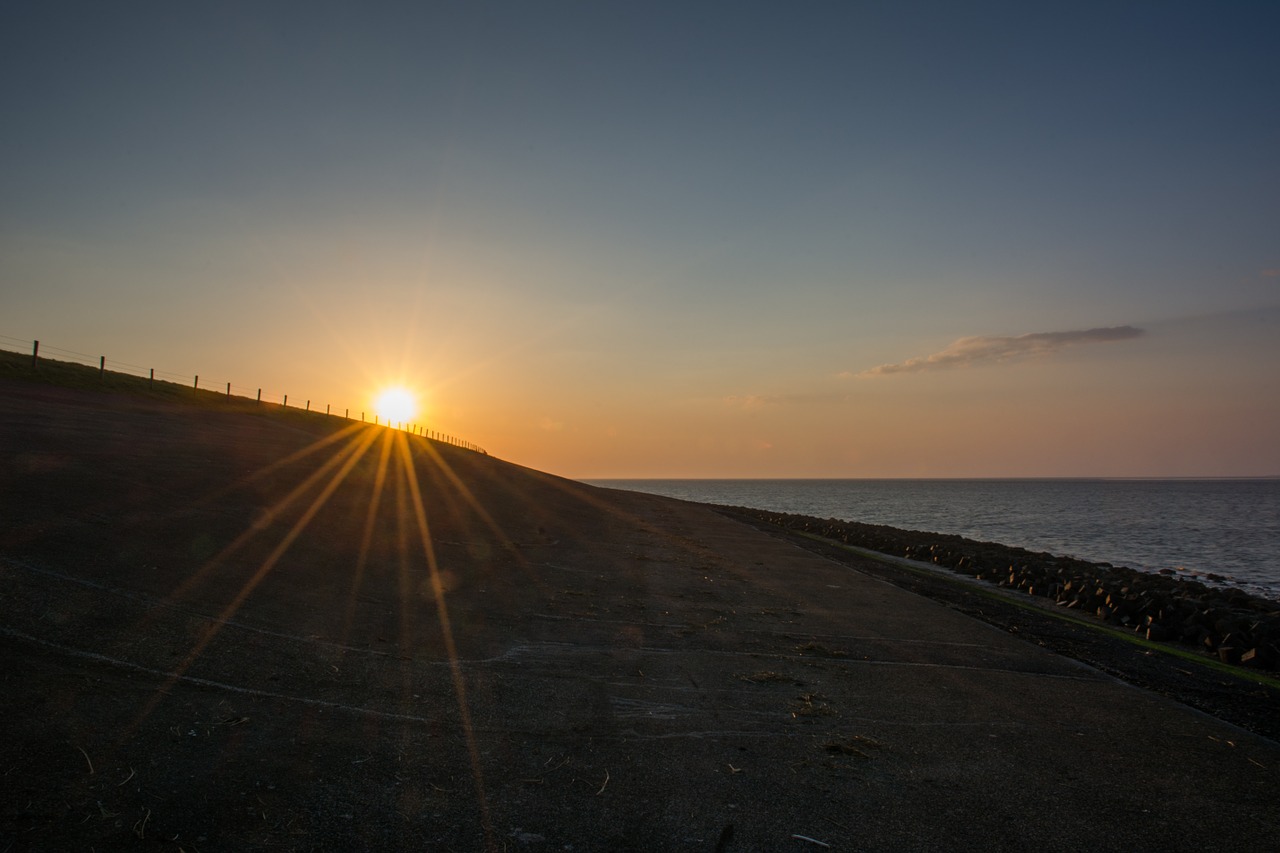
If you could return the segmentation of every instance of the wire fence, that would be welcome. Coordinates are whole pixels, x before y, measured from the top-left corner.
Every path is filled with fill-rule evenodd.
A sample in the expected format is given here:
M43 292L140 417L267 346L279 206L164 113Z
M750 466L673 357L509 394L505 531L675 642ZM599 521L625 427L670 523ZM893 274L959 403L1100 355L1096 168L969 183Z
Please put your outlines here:
M94 355L48 345L37 340L23 339L0 334L0 350L30 355L32 371L42 362L66 363L96 368L101 379L121 374L148 380L148 386L153 388L156 382L184 387L226 397L252 401L258 404L276 405L308 413L352 420L351 408L345 407L340 413L326 402L323 412L308 399L300 406L296 397L292 407L287 394L264 394L262 388L252 388L198 374L182 374L114 360L109 362L104 355ZM359 419L364 422L399 430L485 455L487 451L470 441L416 423L383 421L377 413L372 413L372 420L367 420L368 412L360 410Z

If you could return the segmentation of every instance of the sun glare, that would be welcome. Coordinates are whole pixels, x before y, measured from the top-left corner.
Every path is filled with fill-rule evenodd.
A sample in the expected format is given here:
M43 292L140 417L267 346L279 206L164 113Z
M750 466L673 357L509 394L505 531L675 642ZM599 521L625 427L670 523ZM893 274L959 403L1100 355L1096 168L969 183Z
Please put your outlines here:
M408 390L402 387L393 387L382 390L376 397L374 407L376 414L385 422L392 424L411 422L417 413L417 407L414 395Z

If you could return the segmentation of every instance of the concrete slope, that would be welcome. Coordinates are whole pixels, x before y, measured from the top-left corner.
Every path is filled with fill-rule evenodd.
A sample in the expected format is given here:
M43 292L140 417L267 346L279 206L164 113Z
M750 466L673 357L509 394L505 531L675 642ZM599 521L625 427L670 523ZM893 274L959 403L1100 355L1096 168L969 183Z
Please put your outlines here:
M1280 834L1280 745L1118 682L967 617L692 504L584 486L465 451L334 419L193 407L4 381L0 386L0 639L4 682L0 846L13 849L532 850L1132 850L1270 849Z

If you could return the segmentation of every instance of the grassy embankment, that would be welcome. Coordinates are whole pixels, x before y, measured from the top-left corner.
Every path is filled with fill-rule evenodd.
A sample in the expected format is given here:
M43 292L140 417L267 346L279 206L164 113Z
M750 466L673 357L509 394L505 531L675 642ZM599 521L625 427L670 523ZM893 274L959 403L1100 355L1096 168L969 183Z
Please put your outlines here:
M231 409L291 418L297 420L305 419L313 425L320 425L332 418L335 425L344 419L342 414L328 415L324 412L259 400L221 391L194 387L186 384L100 368L88 365L40 357L33 366L31 354L0 350L0 377L33 382L63 388L119 394L156 401L175 402L225 411Z

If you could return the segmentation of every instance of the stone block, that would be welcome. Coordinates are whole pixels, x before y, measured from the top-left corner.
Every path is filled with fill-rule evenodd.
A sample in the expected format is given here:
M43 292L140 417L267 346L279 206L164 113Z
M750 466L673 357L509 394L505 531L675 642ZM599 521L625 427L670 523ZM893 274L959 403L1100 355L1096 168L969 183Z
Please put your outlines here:
M1270 670L1275 668L1277 661L1273 650L1265 646L1260 646L1245 651L1240 657L1240 665L1251 668Z

